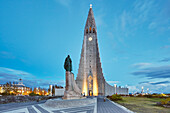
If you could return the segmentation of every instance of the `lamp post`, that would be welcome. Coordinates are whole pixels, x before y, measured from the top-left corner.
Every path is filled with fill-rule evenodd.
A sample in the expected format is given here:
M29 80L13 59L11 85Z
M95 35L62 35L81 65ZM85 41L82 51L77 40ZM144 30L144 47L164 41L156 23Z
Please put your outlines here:
M147 94L149 94L148 91L149 93L149 88L147 88Z
M114 84L115 90L115 95L116 93L116 86L118 85Z
M142 92L141 92L143 95L143 89L144 87L142 85Z

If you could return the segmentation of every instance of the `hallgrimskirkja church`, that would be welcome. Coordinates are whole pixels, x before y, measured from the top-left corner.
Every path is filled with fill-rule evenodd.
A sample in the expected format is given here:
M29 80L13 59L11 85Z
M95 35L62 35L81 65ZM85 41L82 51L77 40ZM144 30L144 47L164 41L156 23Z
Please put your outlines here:
M123 94L127 95L128 93L128 88L115 87L108 84L105 79L103 75L100 58L98 42L97 35L97 29L93 12L92 7L92 5L91 4L89 11L87 19L84 30L84 38L81 52L81 56L79 66L78 72L76 80L76 83L80 89L82 94L84 94L87 96L100 96L98 95L105 96L115 94Z

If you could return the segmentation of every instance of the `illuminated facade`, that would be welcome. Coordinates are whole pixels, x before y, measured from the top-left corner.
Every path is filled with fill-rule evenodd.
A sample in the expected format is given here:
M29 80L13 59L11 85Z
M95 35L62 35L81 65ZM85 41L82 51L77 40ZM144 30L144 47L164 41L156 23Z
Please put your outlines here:
M118 94L128 95L128 88L115 87L110 85L105 81L102 70L99 52L98 42L97 35L97 30L93 12L92 7L92 5L89 10L89 11L85 27L84 32L83 47L82 45L81 55L78 72L76 80L76 83L80 89L82 94L84 94L87 96L99 96L97 95L105 96L109 95Z
M34 88L33 92L34 94L43 95L48 95L47 91L46 90L39 87L40 88Z
M3 84L0 85L0 93L2 93L6 92L12 94L12 93L18 95L28 95L32 92L31 88L27 87L23 84L22 79L19 79L19 81L17 84L16 82Z
M103 76L100 59L99 52L97 36L97 30L93 13L92 8L93 7L90 7L84 31L84 37L82 49L81 53L81 57L79 67L78 74L76 80L77 85L78 85L82 92L82 94L88 95L90 96L94 95L95 96L101 95L105 95L105 80Z

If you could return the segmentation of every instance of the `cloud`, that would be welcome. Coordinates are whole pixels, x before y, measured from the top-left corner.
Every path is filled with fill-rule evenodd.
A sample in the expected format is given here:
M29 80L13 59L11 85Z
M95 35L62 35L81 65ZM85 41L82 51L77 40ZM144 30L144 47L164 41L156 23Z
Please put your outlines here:
M139 82L139 84L145 84L156 85L165 84L169 84L170 82L170 81L165 81L153 82L145 81L143 82Z
M64 80L58 81L47 80L37 79L30 79L32 80L25 79L27 80L23 80L23 81L26 86L33 87L37 87L48 88L50 84L51 85L57 85L64 86L65 85L65 81Z
M3 80L3 79L8 80L13 80L18 78L18 76L16 75L5 73L1 73L0 71L0 80ZM1 81L1 82L2 82L3 81Z
M160 48L165 49L166 49L170 48L170 45L166 45Z
M151 63L137 63L132 65L134 66L132 67L138 68L142 68L152 65Z
M5 51L1 51L0 53L0 57L8 59L15 59L16 58L12 53Z
M123 9L124 10L120 10L120 15L119 12L114 14L114 17L112 26L115 26L111 29L110 33L111 31L115 36L120 38L117 38L117 42L120 42L122 45L127 46L128 46L127 43L125 43L128 38L133 37L139 34L135 34L139 31L138 30L144 29L142 28L148 26L148 23L152 23L153 22L157 23L157 21L154 21L154 19L150 17L155 17L156 14L157 16L157 9L156 11L154 10L158 8L154 7L156 6L156 2L145 0L143 1L137 1L131 4L127 10ZM153 25L151 26L150 24L150 27L154 27Z
M141 84L143 85L130 86L128 86L129 90L129 92L133 93L132 92L134 93L143 91L142 90L142 86L144 87L144 93L147 93L147 88L148 89L150 90L148 92L151 93L169 93L170 89L170 85L155 85L157 86L153 85L147 84Z
M147 19L149 16L150 15L156 12L152 12L151 14L152 8L154 8L155 5L153 1L149 1L145 0L146 1L138 1L133 4L134 6L134 10L137 14L139 19L141 19L138 21L143 21L147 20Z
M166 32L169 27L169 22L167 18L164 18L166 12L170 11L169 10L161 4L152 0L147 0L137 1L137 0L131 4L128 9L125 9L119 11L122 13L118 14L115 13L114 18L117 18L113 20L114 29L113 32L115 31L115 33L120 33L115 37L123 38L125 40L130 37L132 37L136 35L139 35L138 30L144 29L148 27L149 30L153 30L148 32L150 33L157 32L156 34ZM162 7L164 8L161 8Z
M156 27L156 23L155 22L151 22L148 27L150 29L154 29Z
M12 69L10 68L0 67L0 73L4 73L12 75L15 75L19 77L19 78L23 77L21 78L32 78L36 77L31 74L27 72L19 70Z
M159 61L161 62L169 62L170 60L170 58L165 58L161 60Z
M170 83L170 81L163 81L159 82L149 83L152 85L157 85L162 84L166 84Z
M71 2L71 0L54 0L64 6L69 7L69 6Z
M96 19L95 19L98 26L106 26L106 25L103 18L104 18L104 14L100 14L96 16Z
M141 92L142 88L143 87L144 87L144 91L146 94L147 90L148 89L149 89L149 93L169 93L170 89L170 81L166 80L168 81L158 81L154 82L146 81L141 82L138 84L134 86L135 85L129 85L128 88L129 88L129 92L133 93L137 92Z
M170 65L165 66L153 67L151 67L142 69L138 71L132 73L133 75L138 76L144 76L151 79L158 78L170 78Z
M134 3L131 8L131 10L124 10L122 13L121 18L120 16L121 24L122 29L127 30L129 30L129 26L133 26L133 27L137 26L140 27L137 25L142 24L143 24L143 22L147 21L151 14L152 15L156 12L153 12L154 3L153 1L149 1L145 0L146 1L140 1L134 2Z
M129 90L129 93L136 92L140 92L140 89L136 86L127 86Z
M95 12L96 16L95 15L95 19L97 26L100 26L105 27L106 25L105 20L104 22L105 15L104 11L105 12L103 8L99 8L101 9L97 10L97 12Z
M37 79L36 76L33 75L27 72L19 70L12 69L10 68L0 67L0 78L1 84L3 84L7 82L15 82L13 81L17 82L21 77L23 80L23 82L26 86L31 87L37 87L48 88L50 84L55 84L63 86L65 85L65 81L63 80L57 81L53 80L49 80Z
M107 83L112 84L120 83L120 81L107 81Z

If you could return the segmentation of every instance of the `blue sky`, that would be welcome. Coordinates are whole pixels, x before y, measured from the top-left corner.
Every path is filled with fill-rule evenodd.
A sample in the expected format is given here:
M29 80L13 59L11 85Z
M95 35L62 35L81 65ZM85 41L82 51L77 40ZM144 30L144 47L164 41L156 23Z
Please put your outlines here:
M115 84L129 87L131 92L141 91L141 87L144 86L144 91L149 88L151 92L164 93L170 93L170 12L170 0L98 0L31 0L27 1L15 0L1 0L0 3L0 83L4 83L8 81L16 81L20 78L22 78L25 84L32 87L37 86L46 87L50 84L64 85L65 75L63 66L65 58L68 54L71 56L73 63L73 73L77 76L78 67L80 59L80 55L83 41L83 33L88 13L90 3L93 3L93 10L97 26L98 37L100 54L103 71L105 78L111 85Z

